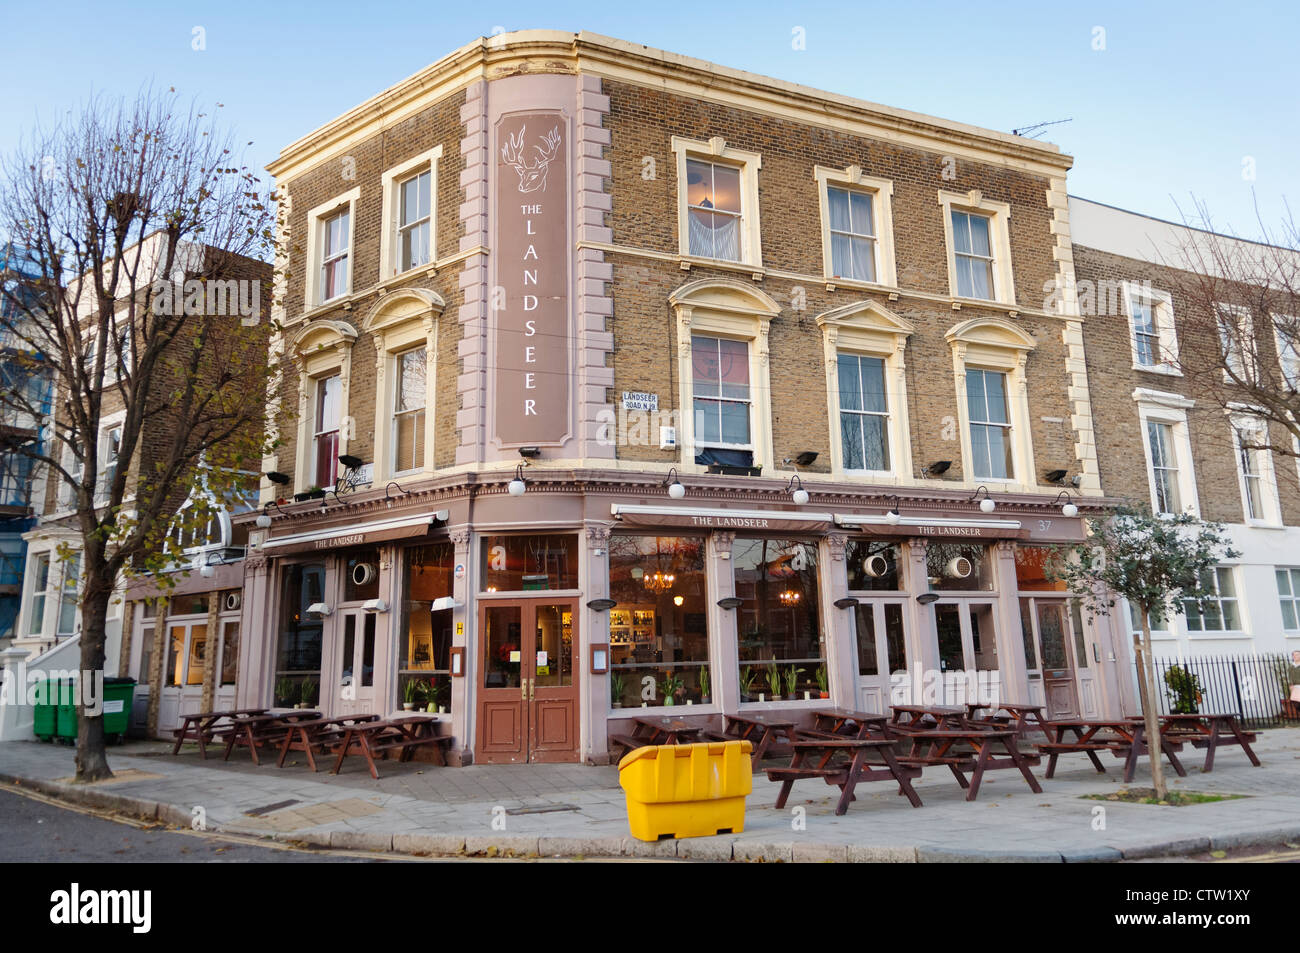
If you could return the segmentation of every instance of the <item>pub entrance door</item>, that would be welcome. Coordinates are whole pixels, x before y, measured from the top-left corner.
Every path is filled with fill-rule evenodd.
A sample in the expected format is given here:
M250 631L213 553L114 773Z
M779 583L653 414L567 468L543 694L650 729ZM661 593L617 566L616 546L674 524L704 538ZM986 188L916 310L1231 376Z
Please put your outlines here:
M478 627L481 648L475 759L484 763L578 762L578 694L575 665L577 601L542 597L536 599L480 600Z

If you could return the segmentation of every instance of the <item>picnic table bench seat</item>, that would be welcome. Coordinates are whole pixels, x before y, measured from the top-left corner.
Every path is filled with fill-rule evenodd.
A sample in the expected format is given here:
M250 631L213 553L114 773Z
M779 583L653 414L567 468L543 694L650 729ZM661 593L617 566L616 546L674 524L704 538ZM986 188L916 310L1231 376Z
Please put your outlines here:
M764 769L770 781L782 783L775 805L778 810L783 808L795 781L803 779L823 779L826 784L840 787L841 794L835 810L836 816L845 814L849 803L857 798L854 793L857 783L881 780L892 780L898 785L899 793L906 795L913 807L921 807L921 800L911 785L911 779L921 776L921 769L902 765L893 753L893 740L881 738L850 738L838 736L830 738L798 739L790 742L794 758L789 766ZM874 761L866 759L869 754L876 754L880 760Z
M438 733L438 722L434 719L409 716L392 719L363 722L347 726L341 738L330 746L337 757L330 774L339 774L345 759L356 750L365 757L372 778L379 778L374 756L378 754L385 760L389 751L397 751L399 764L407 762L418 747L432 747L437 757L437 764L447 765L446 750L453 742L453 736Z

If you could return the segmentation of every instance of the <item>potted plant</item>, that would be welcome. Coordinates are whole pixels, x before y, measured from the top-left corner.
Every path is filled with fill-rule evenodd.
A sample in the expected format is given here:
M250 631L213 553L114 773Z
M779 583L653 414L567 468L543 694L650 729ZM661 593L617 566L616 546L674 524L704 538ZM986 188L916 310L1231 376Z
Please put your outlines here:
M708 704L710 701L710 680L708 667L706 666L700 670L699 680L699 684L701 695L701 704Z
M439 700L441 693L441 686L431 681L426 691L425 696L427 704L425 709L429 713L437 713L440 709Z
M803 668L797 668L791 665L786 671L784 680L785 682L785 697L789 699L795 699L797 692L797 688L798 676L805 671Z
M682 679L670 671L664 677L660 684L660 688L663 698L663 704L666 706L672 706L676 704L676 695L682 688L683 684Z
M1171 714L1198 714L1202 698L1200 678L1178 665L1173 665L1163 676L1172 696Z
M281 677L277 682L275 688L275 695L277 707L288 707L294 704L294 699L296 695L294 683L287 677Z
M776 701L781 700L782 684L782 680L779 669L774 660L767 667L767 672L768 684L771 693L768 700Z
M315 700L317 692L317 683L313 680L309 678L304 680L300 687L300 692L301 708L305 709L311 707Z
M419 685L418 680L412 679L406 683L403 689L403 710L408 711L414 710L417 699L419 695Z
M819 691L820 698L824 699L829 698L828 687L828 676L825 663L816 670L815 676Z
M625 690L625 677L621 674L611 674L610 680L611 698L611 704L612 708L619 709L623 707L623 697Z
M747 701L752 700L753 694L753 687L757 679L757 673L750 666L743 666L740 671L740 685L742 693L742 700Z

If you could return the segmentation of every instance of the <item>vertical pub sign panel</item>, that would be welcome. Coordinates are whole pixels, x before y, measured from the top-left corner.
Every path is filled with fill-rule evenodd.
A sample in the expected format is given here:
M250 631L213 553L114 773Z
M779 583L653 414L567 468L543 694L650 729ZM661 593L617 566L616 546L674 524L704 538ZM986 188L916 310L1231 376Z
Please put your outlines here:
M495 228L495 279L491 303L495 326L493 436L502 447L561 444L571 435L571 327L569 301L569 131L566 117L557 110L510 114L496 123Z

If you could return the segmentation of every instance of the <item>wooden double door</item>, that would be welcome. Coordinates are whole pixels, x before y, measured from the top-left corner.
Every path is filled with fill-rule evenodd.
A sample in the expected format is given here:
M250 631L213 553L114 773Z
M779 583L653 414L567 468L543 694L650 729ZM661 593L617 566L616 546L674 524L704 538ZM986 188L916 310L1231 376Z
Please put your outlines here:
M476 760L487 763L574 762L578 760L578 699L576 654L578 642L576 601L551 598L480 601L478 615L480 655L476 741Z

